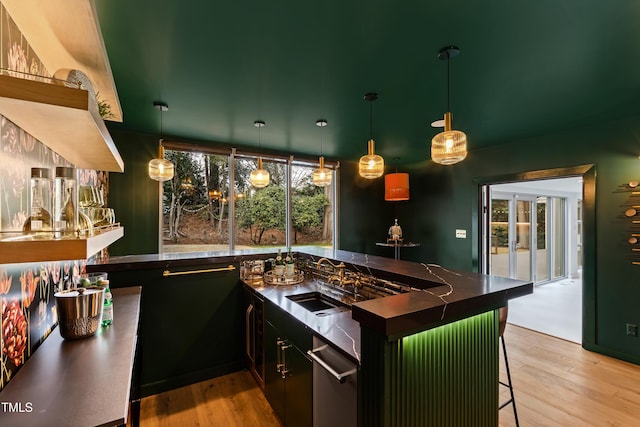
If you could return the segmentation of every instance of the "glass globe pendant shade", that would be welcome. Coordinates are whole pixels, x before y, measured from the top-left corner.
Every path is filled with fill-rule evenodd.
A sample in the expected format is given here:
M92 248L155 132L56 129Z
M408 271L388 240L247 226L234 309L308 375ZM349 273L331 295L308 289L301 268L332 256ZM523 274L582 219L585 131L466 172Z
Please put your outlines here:
M436 163L444 165L453 165L465 159L467 155L467 138L465 133L460 131L451 129L451 112L446 112L444 118L445 126L444 131L433 137L431 147L431 158Z
M153 159L149 162L148 167L148 173L150 178L156 180L162 182L170 180L174 177L174 165L171 161L164 159L164 148L160 145L158 158Z
M270 176L268 171L264 170L262 167L262 158L258 158L258 168L252 171L250 175L250 183L256 188L261 188L265 187L269 184L270 180Z
M321 187L325 187L331 185L332 179L332 171L329 169L324 167L324 157L320 155L319 160L319 168L314 170L312 178L314 185Z
M374 153L374 140L370 139L368 142L368 154L361 157L359 161L359 175L364 178L369 179L374 179L379 177L383 175L384 171L384 161L382 157Z
M173 179L174 173L174 167L173 163L167 160L163 159L152 159L149 163L148 167L148 171L150 178L161 182Z
M409 173L393 173L385 175L385 201L404 201L409 200Z

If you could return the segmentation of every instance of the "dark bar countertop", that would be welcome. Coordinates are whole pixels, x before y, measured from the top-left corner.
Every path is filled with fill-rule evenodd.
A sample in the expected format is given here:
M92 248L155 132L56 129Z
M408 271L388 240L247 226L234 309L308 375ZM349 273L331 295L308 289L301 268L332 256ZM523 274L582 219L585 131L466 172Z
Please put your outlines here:
M360 324L352 318L350 310L343 311L326 316L318 316L314 313L303 308L298 304L287 298L287 296L311 292L325 292L328 287L316 280L306 280L300 284L285 286L267 285L261 280L245 280L244 283L264 299L268 300L302 324L312 333L322 338L356 363L360 364Z
M315 262L324 257L339 262L344 262L347 269L410 286L416 290L410 292L356 303L352 305L351 311L319 317L290 301L286 296L315 290L323 285L315 280L305 280L303 284L292 286L265 286L261 283L254 283L249 286L300 321L312 331L356 361L360 361L360 326L366 327L386 336L391 340L452 322L504 306L510 299L533 293L533 283L471 272L459 272L434 264L411 262L353 252L315 247L295 247L296 257L309 259ZM87 266L87 271L127 271L141 269L167 268L200 265L211 263L232 263L252 259L267 259L275 255L272 248L231 251L156 254L113 257L108 263Z
M532 283L470 272L457 272L435 265L402 261L342 251L324 251L316 249L312 255L307 251L297 253L301 257L306 257L316 262L322 257L344 262L349 270L387 279L413 287L415 291L354 303L351 310L325 316L318 316L294 303L287 296L316 291L326 294L326 286L320 281L309 279L297 285L265 285L262 280L244 281L246 285L303 324L313 333L319 336L354 361L360 364L360 327L365 326L386 336L391 340L449 323L504 306L509 299L532 293Z
M0 412L0 426L80 426L109 426L126 424L139 318L141 287L113 289L114 313L114 322L109 328L100 328L94 336L76 340L64 340L56 327L0 394L0 402L20 403L23 409L30 402L31 412Z

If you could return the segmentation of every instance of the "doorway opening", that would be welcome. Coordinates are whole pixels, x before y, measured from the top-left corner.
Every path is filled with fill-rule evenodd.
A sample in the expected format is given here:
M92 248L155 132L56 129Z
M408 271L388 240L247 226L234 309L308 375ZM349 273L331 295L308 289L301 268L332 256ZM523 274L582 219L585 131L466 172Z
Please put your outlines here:
M574 177L528 180L505 183L487 184L482 187L483 213L483 239L482 263L483 273L534 282L534 293L510 301L509 322L523 327L582 344L582 253L583 231L582 222L583 188L582 177Z

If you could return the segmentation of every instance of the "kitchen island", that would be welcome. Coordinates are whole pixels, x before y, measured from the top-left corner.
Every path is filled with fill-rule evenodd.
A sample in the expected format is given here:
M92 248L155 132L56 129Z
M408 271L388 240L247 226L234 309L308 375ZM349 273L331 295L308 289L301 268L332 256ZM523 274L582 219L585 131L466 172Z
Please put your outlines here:
M498 309L507 304L508 300L532 292L532 283L478 274L452 271L439 266L401 261L344 251L315 248L298 248L297 258L315 263L325 257L335 264L344 263L344 268L350 272L408 286L411 291L352 303L351 309L326 316L317 316L287 297L296 294L322 290L324 284L309 280L293 286L267 286L263 283L250 283L252 288L287 316L358 364L358 426L458 425L498 425ZM255 251L217 253L150 255L113 258L108 265L90 266L89 270L95 271L122 272L132 275L137 269L188 269L190 265L216 264L234 266L246 260L267 258L274 254Z

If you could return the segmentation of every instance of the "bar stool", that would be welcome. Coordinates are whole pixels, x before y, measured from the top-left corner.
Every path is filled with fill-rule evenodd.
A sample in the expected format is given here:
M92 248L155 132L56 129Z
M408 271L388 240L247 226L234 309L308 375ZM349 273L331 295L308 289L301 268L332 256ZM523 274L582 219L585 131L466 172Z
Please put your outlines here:
M511 378L505 343L504 334L505 327L506 327L508 311L508 306L504 306L499 309L499 334L502 346L508 382L499 381L500 385L508 388L510 393L510 398L499 405L499 410L510 404L512 405L513 409L516 426L519 427L519 424L514 394Z

